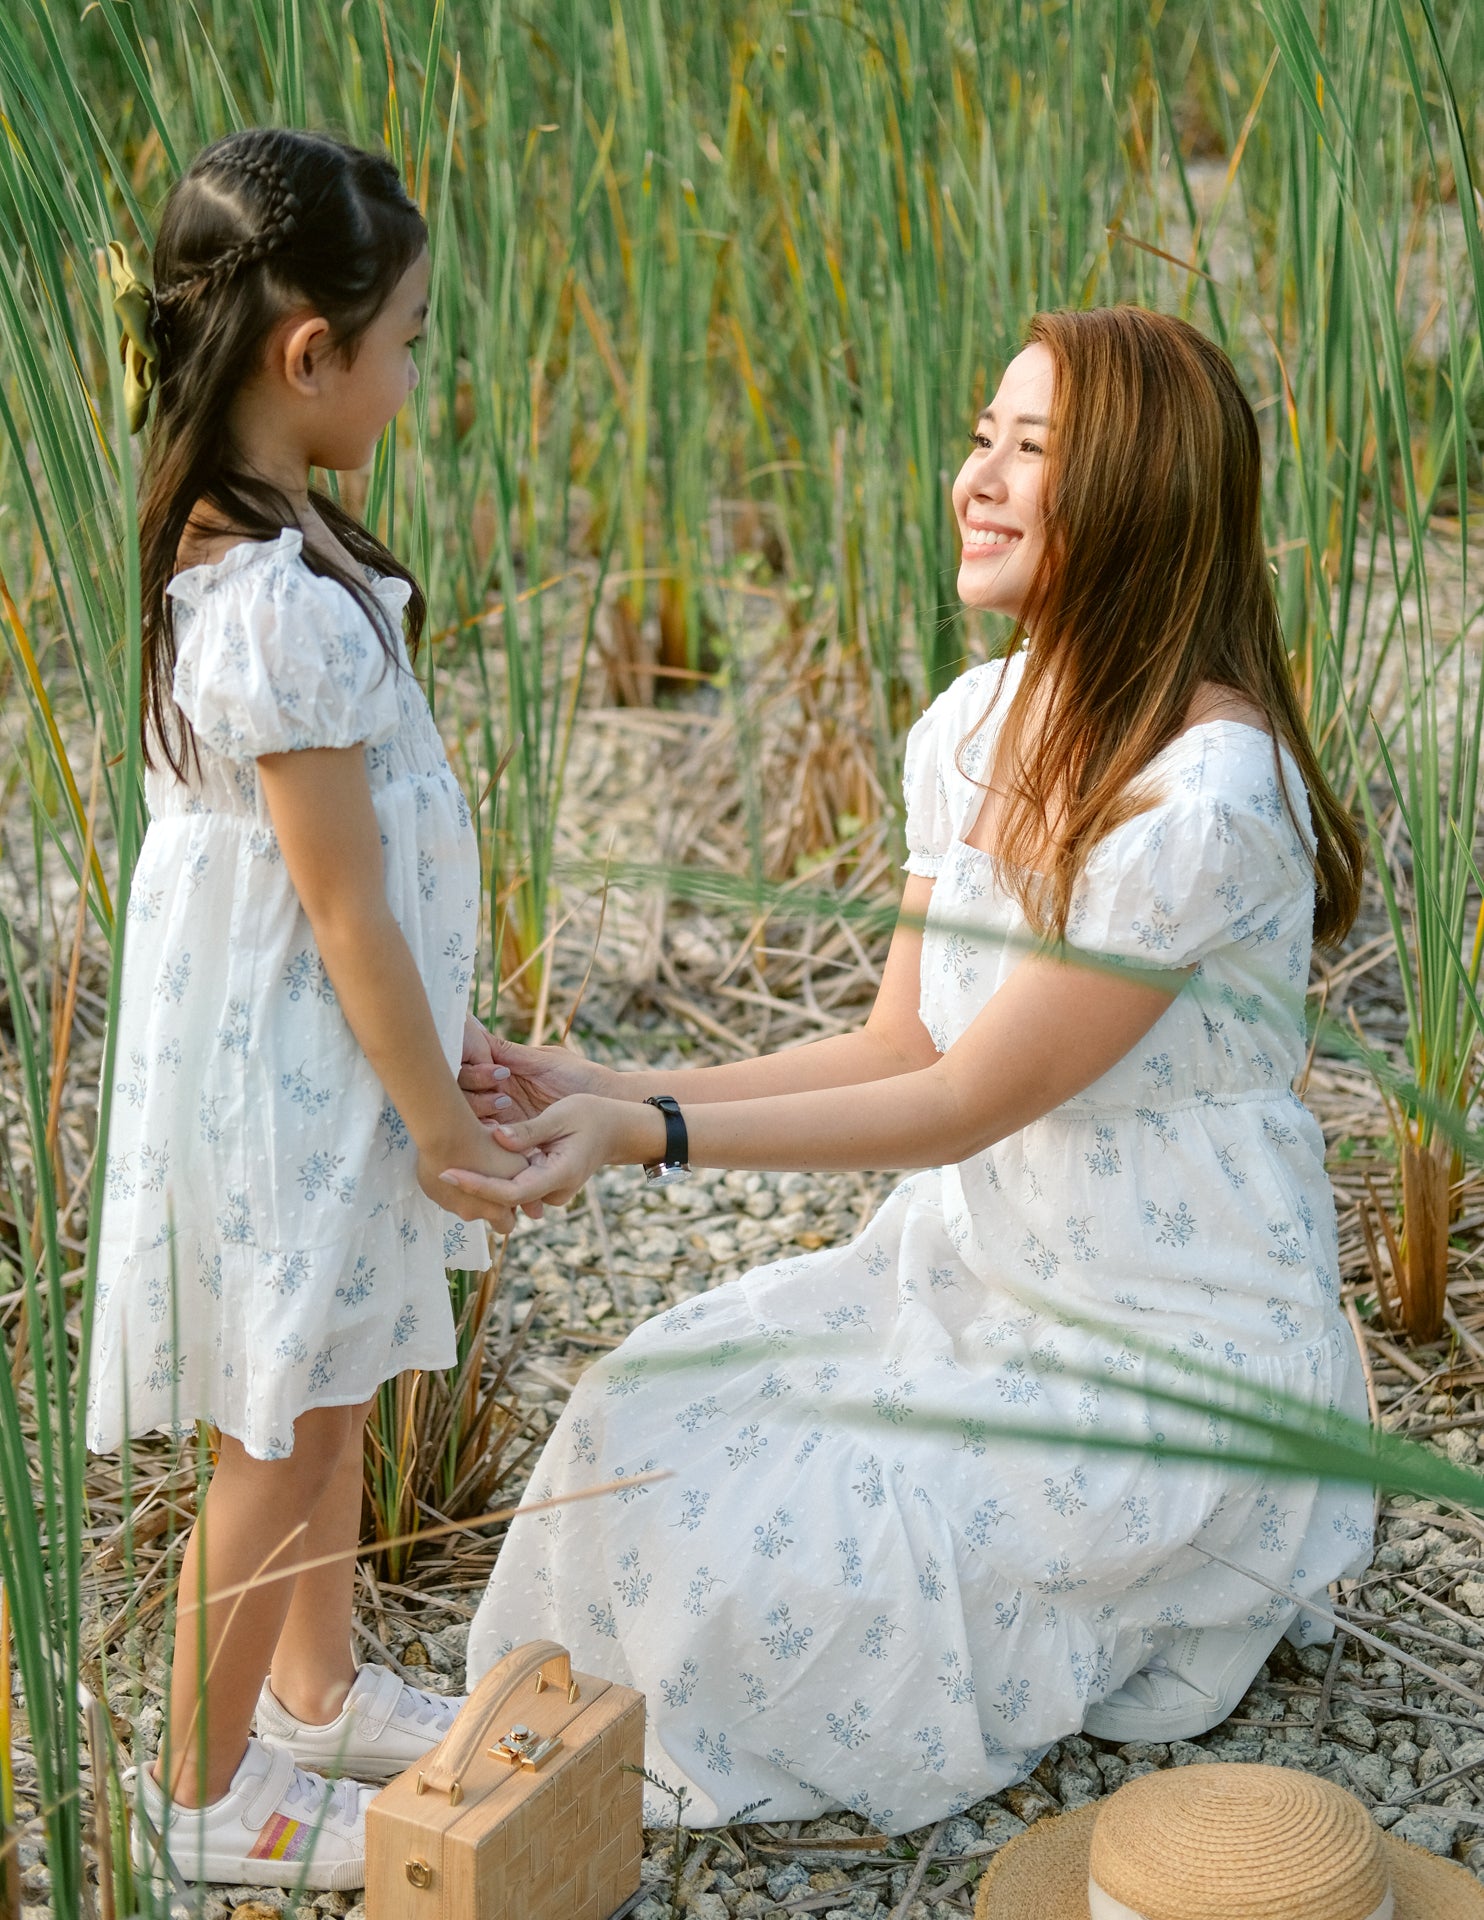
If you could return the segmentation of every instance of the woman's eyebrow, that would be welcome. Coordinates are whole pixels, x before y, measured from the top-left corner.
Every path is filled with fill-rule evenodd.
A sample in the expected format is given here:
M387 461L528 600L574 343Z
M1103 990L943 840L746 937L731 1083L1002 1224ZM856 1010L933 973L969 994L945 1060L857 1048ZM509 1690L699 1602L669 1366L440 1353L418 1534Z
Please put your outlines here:
M1014 424L1044 426L1048 425L1049 421L1046 416L1021 414L1014 417ZM994 408L990 407L985 407L978 417L981 421L987 419L993 422L995 418Z

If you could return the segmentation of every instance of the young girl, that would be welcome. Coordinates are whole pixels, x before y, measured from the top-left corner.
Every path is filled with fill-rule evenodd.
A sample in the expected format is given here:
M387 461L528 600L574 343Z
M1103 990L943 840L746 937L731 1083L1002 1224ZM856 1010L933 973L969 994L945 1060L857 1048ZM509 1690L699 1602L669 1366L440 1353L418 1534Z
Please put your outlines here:
M426 1750L448 1724L454 1706L353 1658L350 1628L364 1420L378 1384L406 1368L446 1368L456 1356L445 1266L488 1263L486 1216L508 1230L510 1212L463 1198L436 1178L440 1166L473 1154L492 1175L522 1164L489 1141L456 1085L476 931L479 877L471 817L409 663L402 619L418 642L426 609L416 582L366 529L309 484L311 468L360 469L419 378L411 353L428 306L427 228L388 160L315 134L253 129L207 146L168 196L155 249L152 312L159 392L141 518L147 831L130 887L89 1392L89 1445L111 1451L133 1434L209 1421L220 1431L218 1463L182 1565L167 1736L160 1758L138 1781L144 1861L158 1876L157 1834L185 1878L328 1888L363 1884L365 1780L384 1779ZM271 1569L338 1553L333 1563L274 1579ZM334 1788L295 1761L353 1776Z
M651 1769L688 1794L692 1823L801 1818L844 1804L895 1834L961 1809L1026 1775L1050 1742L1083 1728L1113 1739L1167 1739L1208 1729L1232 1709L1280 1634L1327 1635L1298 1605L1369 1553L1369 1493L1174 1459L1160 1443L1232 1444L1231 1406L1282 1397L1364 1418L1359 1359L1340 1308L1335 1218L1319 1129L1290 1086L1302 1063L1310 938L1340 938L1356 912L1361 844L1315 763L1291 685L1262 546L1257 426L1227 358L1182 322L1126 308L1039 315L981 419L954 489L965 601L1014 616L1029 646L962 675L914 726L906 751L908 883L877 1001L863 1030L751 1062L687 1072L615 1074L562 1053L504 1045L462 1079L481 1112L494 1115L502 1069L531 1119L496 1131L531 1162L513 1181L446 1175L503 1202L565 1198L603 1162L803 1169L916 1167L851 1245L762 1267L651 1320L582 1378L531 1482L533 1498L655 1468L673 1477L513 1526L470 1634L471 1680L514 1641L545 1635L648 1696ZM1195 1416L1146 1395L1162 1388L1196 1398Z

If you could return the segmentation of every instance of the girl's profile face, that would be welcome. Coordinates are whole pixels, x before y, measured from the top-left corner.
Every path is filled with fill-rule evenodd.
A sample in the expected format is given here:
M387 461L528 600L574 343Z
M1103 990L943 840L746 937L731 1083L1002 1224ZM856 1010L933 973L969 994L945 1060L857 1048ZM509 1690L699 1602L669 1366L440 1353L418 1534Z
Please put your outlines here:
M963 545L957 588L965 605L1021 618L1044 547L1042 485L1055 370L1049 350L1033 343L1009 362L995 395L972 429L973 447L954 483L952 499Z
M360 469L369 463L381 433L419 383L419 371L412 354L427 313L430 260L426 247L405 273L361 338L354 362L348 367L336 358L330 364L330 378L317 429L321 443L311 455L313 465L342 471Z

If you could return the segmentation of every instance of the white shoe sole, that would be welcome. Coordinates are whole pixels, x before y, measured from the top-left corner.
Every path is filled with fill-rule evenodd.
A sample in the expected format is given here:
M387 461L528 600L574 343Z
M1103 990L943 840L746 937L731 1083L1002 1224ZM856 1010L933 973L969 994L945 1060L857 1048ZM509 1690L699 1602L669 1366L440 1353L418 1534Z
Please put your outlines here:
M365 1861L351 1859L323 1869L311 1858L309 1862L281 1862L237 1856L229 1860L217 1855L206 1859L199 1874L185 1871L177 1860L172 1863L186 1886L199 1885L237 1887L259 1886L302 1890L307 1893L359 1890L366 1885ZM134 1866L136 1880L161 1897L173 1897L176 1890L168 1877L143 1868L136 1859Z
M1188 1739L1212 1730L1226 1719L1240 1701L1240 1696L1229 1704L1214 1703L1185 1713L1104 1702L1089 1710L1083 1721L1082 1733L1117 1744L1136 1742L1166 1742L1178 1739Z
M152 1832L145 1833L138 1805L130 1808L131 1861L136 1879L164 1898L174 1897L176 1889L172 1875L187 1885L264 1886L300 1889L307 1893L357 1890L366 1885L366 1863L364 1855L334 1861L316 1860L313 1851L307 1861L278 1860L245 1854L207 1851L195 1854L193 1870L188 1870L167 1843L168 1869L160 1858L158 1819L152 1810L148 1815Z

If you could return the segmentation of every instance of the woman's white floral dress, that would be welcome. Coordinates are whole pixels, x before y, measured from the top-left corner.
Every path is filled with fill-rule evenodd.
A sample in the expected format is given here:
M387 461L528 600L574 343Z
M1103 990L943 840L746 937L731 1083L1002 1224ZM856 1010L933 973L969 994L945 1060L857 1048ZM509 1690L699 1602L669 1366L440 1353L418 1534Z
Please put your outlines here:
M648 1765L693 1796L685 1818L708 1826L763 1802L762 1818L790 1820L844 1804L892 1834L924 1824L1014 1782L1182 1625L1248 1623L1318 1640L1329 1628L1205 1551L1308 1598L1369 1557L1371 1494L1170 1458L1160 1442L1231 1443L1231 1400L1244 1388L1366 1417L1358 1358L1339 1304L1335 1218L1318 1126L1289 1086L1301 1063L1313 900L1310 870L1280 797L1267 736L1221 721L1186 732L1157 758L1163 799L1096 847L1074 901L1071 936L1090 951L1197 971L1144 1041L1086 1092L971 1160L905 1179L853 1244L764 1266L653 1318L583 1376L536 1469L530 1499L664 1468L674 1477L515 1522L470 1633L471 1682L510 1645L538 1635L567 1643L578 1665L641 1687L649 1702ZM936 877L922 957L921 1017L940 1050L951 1046L1018 962L1025 921L964 835L984 795L955 765L955 749L989 704L1000 666L965 673L914 727L907 753L909 870ZM1141 1397L1146 1382L1197 1396L1199 1416ZM966 759L982 768L1009 686ZM1133 1440L1119 1453L1050 1435ZM1291 760L1285 776L1302 818L1305 789Z
M419 965L449 1067L457 1069L476 938L479 879L472 820L400 636L407 583L366 572L395 629L401 671L393 671L364 613L340 584L310 572L296 527L270 542L249 542L171 579L178 649L173 692L200 740L200 776L182 784L163 763L146 778L149 823L129 895L89 1393L88 1444L110 1451L127 1435L209 1419L262 1459L291 1452L293 1420L309 1406L355 1403L402 1369L448 1367L456 1352L445 1266L487 1266L488 1235L428 1201L415 1182L416 1149L341 1011L271 826L253 761L266 752L362 743L382 840L387 899Z

